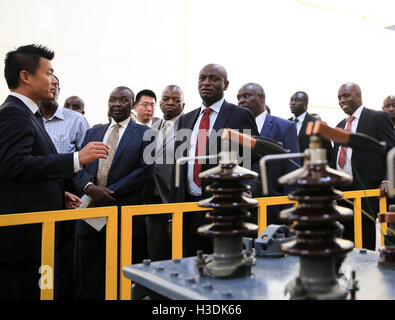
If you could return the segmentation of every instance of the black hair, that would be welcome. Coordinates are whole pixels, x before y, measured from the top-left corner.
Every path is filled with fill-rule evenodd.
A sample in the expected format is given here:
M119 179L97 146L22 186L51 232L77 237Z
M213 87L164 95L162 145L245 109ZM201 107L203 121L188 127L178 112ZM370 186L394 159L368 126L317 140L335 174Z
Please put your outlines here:
M49 49L41 45L31 44L32 45L19 46L16 50L8 52L6 56L5 61L4 75L9 89L16 89L19 85L20 71L25 70L31 74L35 74L35 73L39 66L40 58L45 58L51 61L54 57L55 53Z
M294 95L301 94L303 95L303 99L305 100L306 105L308 105L309 99L308 94L306 92L302 91L298 91L294 93Z
M134 93L129 87L123 86L119 86L117 87L112 91L117 90L125 90L130 92L131 96L131 101L133 105L134 101Z
M53 75L55 79L56 79L58 83L58 87L60 88L60 83L58 77L55 75Z
M155 103L157 100L155 93L152 90L146 89L143 90L137 93L136 97L135 104L138 104L142 96L146 96L151 97L155 99Z

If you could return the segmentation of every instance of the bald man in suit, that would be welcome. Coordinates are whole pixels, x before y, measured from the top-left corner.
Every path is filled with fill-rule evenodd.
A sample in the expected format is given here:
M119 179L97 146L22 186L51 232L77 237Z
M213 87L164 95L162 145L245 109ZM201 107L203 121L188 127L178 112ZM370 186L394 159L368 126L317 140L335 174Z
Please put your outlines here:
M196 156L199 151L203 151L202 155L217 155L221 150L221 138L216 134L225 128L236 129L251 135L259 135L252 112L245 108L241 108L224 100L224 92L228 87L229 83L227 73L224 67L218 64L209 64L202 68L199 74L198 85L199 93L202 99L202 106L180 117L177 130L181 133L188 129L190 135L183 137L177 137L176 151L180 145L187 146L179 156ZM205 189L206 185L197 177L199 173L214 167L218 163L207 163L200 165L195 161L181 166L180 175L180 187L176 189L174 197L176 202L198 201L209 196ZM189 213L184 216L184 256L196 255L196 250L200 249L207 253L212 251L212 245L209 238L197 235L196 230L199 226L209 223L202 213L193 214ZM243 155L245 160L242 165L246 165L249 159L252 170L259 171L259 160ZM198 147L200 143L200 132L208 130L207 144L202 148ZM252 195L256 196L260 186L259 181L250 182Z
M339 104L341 108L348 117L342 121L336 126L354 133L362 133L370 136L380 141L386 142L387 146L391 148L395 147L395 137L390 119L386 112L378 111L367 108L362 103L362 95L360 87L355 83L346 83L340 86L338 93ZM353 182L351 186L342 187L342 190L351 190L372 189L379 188L386 177L386 160L384 156L355 149L342 147L335 142L330 167L346 173L353 177ZM363 214L362 221L363 247L371 250L375 250L375 227L374 222ZM362 202L363 209L375 220L378 210L378 200L374 198L364 198ZM344 236L349 239L353 239L353 226L351 222L344 222L346 228Z

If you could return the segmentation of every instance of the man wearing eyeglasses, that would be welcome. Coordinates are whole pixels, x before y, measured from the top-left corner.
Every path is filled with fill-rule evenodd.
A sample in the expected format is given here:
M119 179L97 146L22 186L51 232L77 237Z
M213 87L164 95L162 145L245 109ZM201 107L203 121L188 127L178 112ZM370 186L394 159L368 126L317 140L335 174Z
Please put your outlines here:
M153 90L145 89L141 91L136 95L136 101L133 108L137 114L137 118L136 123L150 127L151 127L153 123L159 119L153 117L155 112L156 100L156 96Z

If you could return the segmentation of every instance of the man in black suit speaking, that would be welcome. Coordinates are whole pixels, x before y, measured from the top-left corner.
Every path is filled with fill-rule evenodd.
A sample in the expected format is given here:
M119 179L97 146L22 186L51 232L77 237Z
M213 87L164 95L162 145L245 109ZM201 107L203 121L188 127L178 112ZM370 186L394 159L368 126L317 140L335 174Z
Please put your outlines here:
M59 210L65 208L72 208L79 205L79 198L65 191L65 181L73 177L83 164L89 163L100 158L106 158L108 153L108 147L102 143L93 143L78 152L66 154L58 154L40 119L35 116L38 106L43 99L50 99L54 97L57 81L53 74L54 70L51 63L55 53L42 46L34 45L27 45L10 52L6 55L4 75L11 93L0 107L0 214L7 214L40 211ZM41 225L29 225L0 228L0 299L38 299L40 291L38 283L41 257Z

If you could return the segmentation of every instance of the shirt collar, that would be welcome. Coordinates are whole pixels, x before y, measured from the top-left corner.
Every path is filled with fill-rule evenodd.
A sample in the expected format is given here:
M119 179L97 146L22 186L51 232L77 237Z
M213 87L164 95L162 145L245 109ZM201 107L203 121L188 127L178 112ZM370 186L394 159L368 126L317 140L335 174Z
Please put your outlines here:
M299 120L297 121L301 123L303 122L305 117L307 113L307 111L306 111L300 115L297 117L295 117Z
M31 111L34 115L37 112L38 108L38 107L34 101L27 97L19 93L15 92L10 92L9 95L13 96L20 99Z
M166 122L171 122L173 126L175 122L179 119L182 114L181 112L179 115L171 119L167 120L163 119L163 123Z
M268 112L265 108L265 111L260 114L256 117L256 122L261 121L264 123L265 120L268 113Z
M128 125L131 119L130 117L129 117L124 120L118 123L113 119L112 120L109 127L111 128L115 126L117 124L121 125L122 128L126 128Z
M222 98L222 99L209 106L207 106L217 113L219 113L219 112L224 101L224 98ZM202 113L204 109L208 108L207 107L203 105L202 104L200 113Z
M362 111L364 108L364 107L362 104L361 106L357 108L357 110L351 115L353 116L357 119L359 119Z
M46 120L43 116L43 120L44 122L46 121L50 121L54 119L55 117L62 120L65 120L64 111L63 113L63 108L59 106L58 106L55 112L51 118L47 119ZM40 108L39 110L38 110L41 115L41 113Z
M146 124L141 122L137 119L136 118L136 123L142 125L144 125L150 127L152 126L152 120L151 120L147 123Z
M56 111L52 118L55 117L60 118L58 119L64 120L65 118L63 110L63 107L58 106Z
M256 117L255 120L256 123L258 128L258 130L260 133L265 122L268 112L265 108L264 112L263 112Z

